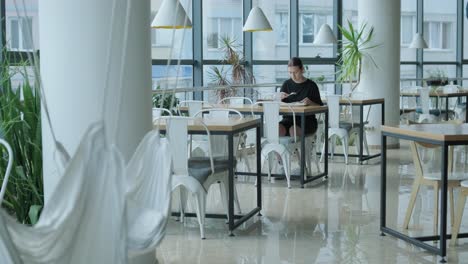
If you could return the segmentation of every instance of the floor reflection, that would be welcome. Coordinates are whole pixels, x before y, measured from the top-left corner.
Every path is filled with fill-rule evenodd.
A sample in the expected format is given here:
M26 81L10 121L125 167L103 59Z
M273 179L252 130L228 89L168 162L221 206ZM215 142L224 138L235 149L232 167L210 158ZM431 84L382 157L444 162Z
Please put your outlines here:
M438 263L439 258L406 243L388 236L381 237L379 232L380 214L380 164L377 159L364 165L351 164L346 166L337 158L329 164L330 173L327 181L307 185L304 189L299 188L296 180L293 189L287 189L285 180L277 180L273 183L263 182L263 203L262 216L253 218L235 231L235 237L229 237L225 219L207 219L206 228L206 240L200 240L197 220L188 218L184 224L170 219L166 237L157 250L158 263L327 263ZM414 175L409 148L404 142L401 149L388 151L388 166L387 224L394 228L401 229ZM433 191L422 190L418 198L408 232L415 234L428 234L432 233ZM251 179L238 179L237 187L242 210L247 211L256 205L255 187ZM448 249L448 260L452 263L461 263L468 258L468 239L460 239L459 246ZM207 196L207 212L223 212L218 190L214 187ZM461 231L468 231L468 219L462 223ZM465 153L460 153L456 159L464 162ZM458 169L466 170L464 165ZM427 162L431 162L429 153Z

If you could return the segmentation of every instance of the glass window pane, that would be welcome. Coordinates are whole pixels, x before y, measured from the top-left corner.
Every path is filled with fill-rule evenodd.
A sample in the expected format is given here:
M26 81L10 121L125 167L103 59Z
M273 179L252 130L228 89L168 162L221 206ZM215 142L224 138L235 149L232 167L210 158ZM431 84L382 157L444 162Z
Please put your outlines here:
M299 3L300 22L299 29L299 51L300 57L334 57L333 52L333 44L311 45L321 26L326 23L332 28L334 27L333 20L333 7L334 9L333 1L309 0L300 0Z
M254 65L253 69L257 84L258 83L278 84L278 86L274 85L270 87L264 87L256 89L255 99L262 98L266 98L271 97L274 92L279 89L281 85L285 80L289 79L287 68L287 63L282 65Z
M416 79L416 65L401 65L400 68L400 88L407 87L416 86L417 82L413 79Z
M428 49L424 49L424 61L456 61L456 18L457 14L456 5L456 0L441 1L435 0L424 0L424 37L429 47Z
M282 60L289 59L290 52L289 47L289 0L277 0L273 2L266 0L252 0L252 6L258 6L262 9L273 28L273 32L253 32L253 58L257 60Z
M468 0L464 0L464 16L463 21L464 25L463 30L463 55L464 59L468 59L468 16L468 12L466 12L466 7L468 4Z
M416 61L417 49L412 49L408 48L413 38L417 31L416 10L417 12L417 1L411 0L401 0L401 42L400 57L401 61Z
M152 65L152 78L153 90L162 89L171 90L179 88L186 88L193 87L192 66L184 65L180 65L179 68L176 66L169 66L169 67L161 65ZM175 93L176 97L180 100L189 100L193 98L193 92L184 92L182 93Z
M152 36L151 42L152 46L152 59L160 59L164 60L169 59L192 59L192 35L192 29L157 29L151 28ZM151 0L151 21L155 17L161 5L162 0ZM188 0L179 0L191 21L192 19L192 1Z
M358 17L357 0L345 0L347 1L343 1L343 9L342 20L344 25L348 25L347 24L348 19L353 25L358 25Z
M443 77L450 78L455 78L456 76L456 66L454 65L424 65L423 77L424 79L433 78L445 78Z
M22 51L28 51L39 49L38 6L38 0L32 0L16 1L18 7L15 7L15 0L5 0L6 30L6 42L9 50Z
M243 16L242 0L238 0L222 1L222 3L218 0L203 0L203 47L203 55L204 59L210 59L221 60L223 56L222 48L223 50L222 39L227 37L232 43L235 46L240 50L242 50L243 41L242 26L242 14Z

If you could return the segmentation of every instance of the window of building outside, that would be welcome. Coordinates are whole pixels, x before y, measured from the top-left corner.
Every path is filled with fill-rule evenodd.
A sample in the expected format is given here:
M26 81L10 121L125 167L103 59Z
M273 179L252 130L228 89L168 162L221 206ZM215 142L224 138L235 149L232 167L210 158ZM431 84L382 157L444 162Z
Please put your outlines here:
M230 18L217 17L208 19L207 34L207 47L210 49L217 49L221 47L222 39L227 38L236 42L242 41L242 31L239 31L240 28L242 28L242 23L241 18Z
M402 15L401 20L401 45L404 46L409 46L411 43L413 37L416 32L416 16L414 15Z
M33 50L33 44L31 39L32 21L32 17L11 17L7 20L9 20L9 24L10 34L9 39L7 39L8 46L10 50L15 51L29 51Z
M453 22L446 22L434 21L432 22L424 22L424 35L428 43L429 49L454 49L454 45L453 41L455 32L453 29Z
M192 40L193 38L192 29L158 29L152 28L151 33L152 59L166 60L169 59L192 59L193 50ZM151 0L151 21L154 19L162 3L162 0ZM191 0L179 0L190 20L192 20L192 7Z
M288 44L289 40L289 16L288 12L277 12L275 18L276 16L275 23L275 29L277 41L277 45Z
M333 25L333 16L329 15L316 14L312 13L301 13L300 16L299 32L300 32L299 36L300 44L312 44L315 38L315 36L318 32L321 26L326 23L329 25Z

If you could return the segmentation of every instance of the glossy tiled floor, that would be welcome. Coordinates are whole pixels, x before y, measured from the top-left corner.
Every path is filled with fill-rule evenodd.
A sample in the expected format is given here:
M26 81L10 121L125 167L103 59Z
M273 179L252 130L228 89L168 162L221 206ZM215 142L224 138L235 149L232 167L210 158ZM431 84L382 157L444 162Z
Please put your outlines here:
M262 216L250 220L235 231L235 237L229 237L225 220L217 219L207 219L206 228L206 240L200 240L198 224L195 218L188 218L184 224L170 219L166 236L156 252L159 263L344 263L438 263L441 258L389 236L381 237L379 230L380 196L380 164L378 159L361 166L355 164L345 165L338 157L330 163L329 180L309 184L303 189L299 188L299 181L293 181L293 189L287 189L285 180L277 180L273 183L268 183L265 178L263 189L263 203ZM388 195L387 222L389 226L400 230L407 205L414 172L408 146L403 143L401 149L388 151ZM432 189L423 189L418 197L416 206L408 233L429 235L432 231L433 193ZM242 208L245 212L255 205L255 190L252 182L239 179L237 187ZM458 246L448 248L448 263L468 263L468 239L461 239ZM209 192L207 206L209 212L223 212L217 186L213 186ZM427 154L428 163L437 168L438 154L433 158ZM468 232L468 216L462 225L462 231ZM463 151L457 157L458 161L466 159ZM457 169L466 171L465 165L459 165Z

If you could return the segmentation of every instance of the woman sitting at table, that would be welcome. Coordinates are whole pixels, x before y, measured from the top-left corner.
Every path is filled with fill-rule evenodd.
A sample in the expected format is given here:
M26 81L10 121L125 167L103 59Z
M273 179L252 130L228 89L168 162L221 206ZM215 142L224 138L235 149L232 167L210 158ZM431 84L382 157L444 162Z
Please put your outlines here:
M316 83L313 81L304 77L304 68L301 59L297 57L292 57L288 63L288 73L291 78L285 81L282 86L280 91L281 93L281 98L282 102L290 103L291 102L300 102L306 105L323 105L320 95L319 89ZM279 135L284 136L293 135L294 131L293 124L293 116L284 116L279 125ZM306 116L304 132L306 134L314 134L317 129L317 120L315 115ZM300 136L303 132L301 128L301 118L296 116L296 135Z

